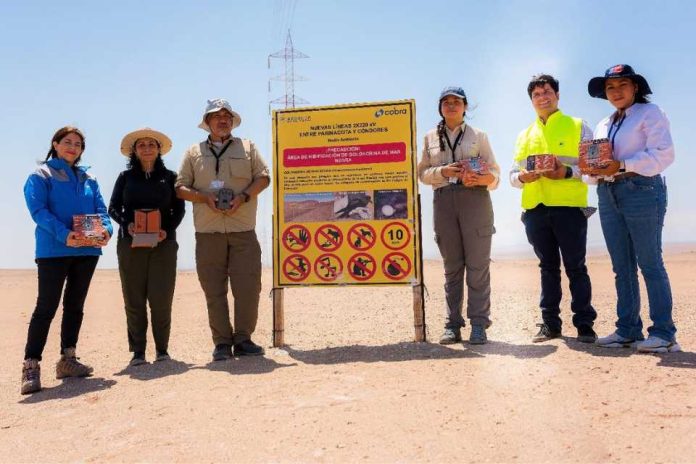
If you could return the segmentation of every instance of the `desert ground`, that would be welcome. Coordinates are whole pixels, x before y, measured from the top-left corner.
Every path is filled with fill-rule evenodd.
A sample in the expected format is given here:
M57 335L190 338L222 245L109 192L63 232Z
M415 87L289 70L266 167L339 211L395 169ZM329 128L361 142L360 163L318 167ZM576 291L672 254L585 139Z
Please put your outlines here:
M441 346L436 343L442 329L444 300L441 262L425 262L427 343L413 343L412 289L405 287L298 288L285 290L286 347L272 349L271 270L264 272L259 324L254 339L267 347L267 356L214 363L203 296L194 271L180 271L176 288L170 349L174 360L129 368L125 321L118 272L99 269L92 283L77 355L96 369L93 378L56 381L53 369L59 352L59 319L55 319L42 362L43 391L29 396L19 394L21 367L27 326L36 298L35 270L0 271L0 348L5 357L0 358L0 462L336 462L340 463L427 462L589 462L644 463L696 462L696 249L683 249L665 254L674 294L674 316L683 353L644 356L629 349L608 350L575 342L567 295L563 301L564 338L536 345L530 342L538 321L538 271L534 260L496 260L492 265L492 315L495 323L489 330L490 344ZM588 259L598 317L595 327L601 336L613 331L615 296L611 267L606 255ZM152 343L147 358L154 358ZM642 310L647 320L646 298Z

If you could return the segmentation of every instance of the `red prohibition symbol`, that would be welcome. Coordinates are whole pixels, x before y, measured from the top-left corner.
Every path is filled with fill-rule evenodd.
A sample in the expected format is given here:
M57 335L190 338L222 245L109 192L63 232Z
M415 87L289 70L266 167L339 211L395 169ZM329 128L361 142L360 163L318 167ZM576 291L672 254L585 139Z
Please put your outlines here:
M411 261L405 254L398 252L387 254L382 262L382 271L386 277L392 280L401 280L410 274L412 265L411 266Z
M321 280L329 282L336 280L343 270L343 265L339 257L331 253L327 253L320 256L315 260L314 267L315 273Z
M283 232L282 241L285 248L293 252L300 252L305 250L309 247L311 240L310 234L307 228L301 225L292 225Z
M365 253L357 253L350 258L348 262L348 271L353 278L360 281L365 281L374 276L376 269L376 264L373 257Z
M309 276L311 269L310 263L308 259L302 255L298 254L292 254L285 259L282 267L283 273L287 279L296 282L304 280Z
M367 223L359 223L352 226L347 233L347 239L351 248L352 248L358 251L364 251L372 248L376 241L376 236L375 229Z
M390 222L381 230L381 240L387 248L394 250L398 250L407 246L410 241L411 235L410 229L403 223L399 222Z
M325 224L318 228L314 237L316 246L318 247L323 251L334 251L338 249L343 242L343 234L339 228L329 224Z

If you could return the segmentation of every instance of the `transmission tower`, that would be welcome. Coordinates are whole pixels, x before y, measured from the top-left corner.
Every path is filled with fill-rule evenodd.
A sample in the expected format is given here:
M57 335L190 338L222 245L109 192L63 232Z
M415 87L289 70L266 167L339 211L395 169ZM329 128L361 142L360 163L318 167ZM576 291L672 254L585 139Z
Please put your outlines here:
M295 82L308 80L306 78L295 74L294 68L296 59L300 59L309 58L309 56L295 49L291 37L290 30L288 30L286 38L285 48L278 51L268 56L268 68L271 69L271 59L282 59L284 62L284 74L272 77L269 80L268 85L269 99L271 91L271 81L281 81L285 82L285 95L269 101L269 113L270 115L272 105L278 105L287 108L294 108L299 104L308 104L309 102L300 97L295 94Z

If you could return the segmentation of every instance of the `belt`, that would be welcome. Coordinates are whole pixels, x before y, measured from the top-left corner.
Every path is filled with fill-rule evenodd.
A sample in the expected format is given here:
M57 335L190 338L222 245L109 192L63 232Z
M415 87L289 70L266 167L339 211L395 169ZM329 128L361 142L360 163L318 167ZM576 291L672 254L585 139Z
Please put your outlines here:
M598 184L601 185L607 183L611 184L614 183L621 182L625 180L633 177L640 176L640 174L633 172L627 172L616 175L609 179L605 179L603 178L598 180Z

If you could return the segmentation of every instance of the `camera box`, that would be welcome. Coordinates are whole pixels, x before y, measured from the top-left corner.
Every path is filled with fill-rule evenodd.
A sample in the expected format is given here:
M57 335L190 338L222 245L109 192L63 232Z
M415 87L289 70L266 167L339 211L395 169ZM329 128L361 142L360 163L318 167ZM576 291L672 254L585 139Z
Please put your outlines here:
M485 174L489 172L488 166L486 161L479 156L468 158L458 161L464 171L463 175L468 171L472 171L478 174Z
M148 209L142 209L134 211L134 225L132 242L131 247L135 248L144 247L155 248L159 242L159 234L161 227L161 216L159 210Z
M527 156L527 165L526 170L532 172L547 172L552 171L556 168L555 160L555 156L550 154L538 154L534 155Z
M102 222L101 216L97 214L82 214L80 215L73 215L73 230L77 235L76 239L81 246L96 246L99 241L105 236L106 231Z
M612 146L609 139L605 138L581 142L579 146L579 167L581 172L585 173L593 168L597 168L606 167L613 158Z
M231 203L234 198L234 191L226 188L221 188L217 193L216 207L221 210L226 210L231 208Z

